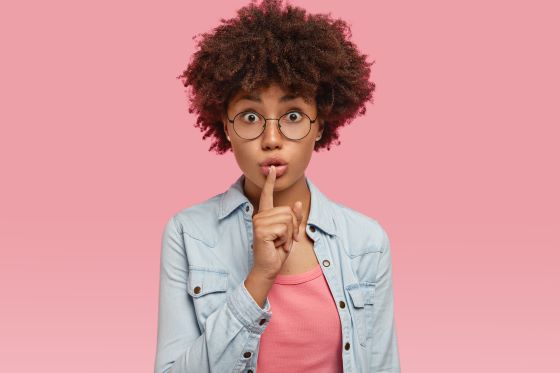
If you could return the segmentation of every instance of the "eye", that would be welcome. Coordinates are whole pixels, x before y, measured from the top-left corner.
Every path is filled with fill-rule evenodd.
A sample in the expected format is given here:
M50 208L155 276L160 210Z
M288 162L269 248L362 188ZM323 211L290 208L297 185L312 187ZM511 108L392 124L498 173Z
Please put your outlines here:
M285 119L289 122L298 122L303 118L303 114L297 111L292 111L285 114Z
M261 121L257 113L248 111L241 114L240 116L244 123L253 123Z

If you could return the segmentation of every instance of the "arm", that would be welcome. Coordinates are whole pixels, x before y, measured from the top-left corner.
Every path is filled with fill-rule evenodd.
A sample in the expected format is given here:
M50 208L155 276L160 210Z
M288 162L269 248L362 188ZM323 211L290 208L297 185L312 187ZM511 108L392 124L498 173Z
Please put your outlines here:
M374 315L373 350L371 364L371 372L378 373L400 373L400 366L399 355L396 332L396 325L394 315L394 302L392 278L391 248L389 238L383 228L383 250L379 259L375 290L375 298L373 311Z
M192 299L187 292L188 266L183 237L182 238L173 216L168 222L163 233L160 268L160 277L157 344L154 373L193 373L216 372L240 372L251 359L256 351L258 342L268 323L260 324L261 319L270 320L272 313L267 299L265 299L264 309L257 304L241 281L228 297L226 302L207 318L204 333L200 332L196 317Z

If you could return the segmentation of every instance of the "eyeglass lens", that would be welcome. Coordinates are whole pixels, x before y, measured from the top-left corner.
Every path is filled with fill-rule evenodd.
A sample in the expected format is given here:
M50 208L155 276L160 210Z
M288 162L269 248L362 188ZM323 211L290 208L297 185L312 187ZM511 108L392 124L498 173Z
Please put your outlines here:
M309 133L311 122L309 117L304 113L297 111L290 111L279 118L280 131L288 138L293 139L300 139L304 137ZM236 115L234 119L234 129L239 136L246 139L253 139L259 136L264 130L265 126L265 118L257 112L247 111Z

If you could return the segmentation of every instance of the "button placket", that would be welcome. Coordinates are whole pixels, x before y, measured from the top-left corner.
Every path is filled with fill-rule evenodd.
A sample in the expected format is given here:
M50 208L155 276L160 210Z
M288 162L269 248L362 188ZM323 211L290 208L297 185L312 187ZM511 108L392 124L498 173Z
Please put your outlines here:
M325 278L331 292L335 299L339 297L336 293L340 293L335 289L342 289L342 294L344 294L344 288L338 287L343 284L341 284L336 281L336 277L331 277L335 275L331 271L327 271L325 274ZM347 323L350 323L351 318L350 314L346 311L340 311L340 320L343 334L341 338L346 339L350 336L346 334L348 334ZM315 243L314 248L315 255L318 257L325 257L328 252L323 252L319 237L315 238L315 234L309 234ZM322 262L323 267L331 267L331 261L328 259L323 259ZM346 303L341 300L338 304L341 309L346 309ZM313 233L316 232L316 228L312 225L309 226L309 231ZM349 350L350 346L350 342L346 342L346 345L344 346L345 350Z
M252 218L252 206L250 203L246 203L245 208L241 211L243 211L243 218L245 225L247 237L247 240L251 247L249 252L247 254L248 269L253 267L253 262L254 258L253 253L253 241Z
M248 203L245 207L245 215L246 215L251 218L252 221L252 215L253 209L251 205L249 204Z

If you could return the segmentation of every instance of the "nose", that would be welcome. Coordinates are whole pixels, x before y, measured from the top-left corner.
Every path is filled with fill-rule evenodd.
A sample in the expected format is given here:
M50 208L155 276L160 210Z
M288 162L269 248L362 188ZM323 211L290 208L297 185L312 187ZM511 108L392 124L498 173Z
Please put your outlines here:
M280 132L278 124L279 124L279 119L271 119L266 121L266 125L264 130L261 136L262 146L265 148L276 147L280 146L283 140L283 134Z

